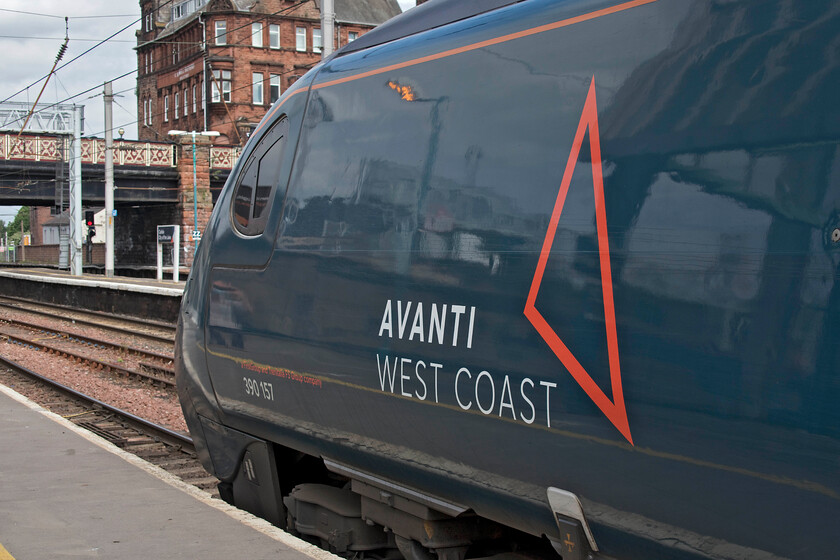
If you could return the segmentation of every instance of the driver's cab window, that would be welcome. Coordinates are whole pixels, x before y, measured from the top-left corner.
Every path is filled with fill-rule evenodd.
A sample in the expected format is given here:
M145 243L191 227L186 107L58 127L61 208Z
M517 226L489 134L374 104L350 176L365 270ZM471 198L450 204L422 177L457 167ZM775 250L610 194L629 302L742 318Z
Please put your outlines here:
M280 171L288 128L288 119L284 118L278 122L264 135L244 166L234 192L232 207L232 217L235 228L244 235L253 236L259 235L264 231L268 214L268 206L280 179Z

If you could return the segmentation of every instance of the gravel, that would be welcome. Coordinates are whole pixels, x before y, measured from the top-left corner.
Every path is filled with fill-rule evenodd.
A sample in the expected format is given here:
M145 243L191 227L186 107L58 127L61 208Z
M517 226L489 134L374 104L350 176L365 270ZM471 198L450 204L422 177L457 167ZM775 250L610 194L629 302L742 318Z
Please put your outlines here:
M0 341L0 354L42 375L95 398L148 420L177 431L186 432L187 428L174 390L151 386L141 381L116 377L106 372L93 369L88 365L75 362L69 359L4 341ZM53 322L45 318L36 319L23 313L0 310L0 317L17 318L46 326L51 324L57 328L68 330L67 325L59 321ZM112 335L103 331L95 333L95 337L110 341L126 343L124 337ZM76 353L90 355L90 350L80 347ZM94 334L89 330L75 330L80 334ZM138 342L131 346L146 346L146 343ZM109 361L117 362L117 358L113 358ZM0 324L0 329L6 327Z

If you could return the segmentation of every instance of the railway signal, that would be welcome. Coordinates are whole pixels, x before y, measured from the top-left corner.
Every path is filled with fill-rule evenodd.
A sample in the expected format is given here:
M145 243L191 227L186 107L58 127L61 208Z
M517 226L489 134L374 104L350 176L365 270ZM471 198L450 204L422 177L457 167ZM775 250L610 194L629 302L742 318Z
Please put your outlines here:
M87 238L88 244L96 234L95 224L94 219L95 212L91 210L85 210L85 224L87 227Z

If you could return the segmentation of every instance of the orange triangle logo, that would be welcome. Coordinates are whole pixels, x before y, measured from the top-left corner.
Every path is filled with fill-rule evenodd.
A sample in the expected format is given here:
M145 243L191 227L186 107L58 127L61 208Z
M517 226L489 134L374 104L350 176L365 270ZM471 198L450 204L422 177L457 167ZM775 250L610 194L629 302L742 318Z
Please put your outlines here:
M593 76L560 187L526 303L524 314L584 391L623 436L633 445L623 394L619 358L614 305L608 233L606 217L594 77ZM601 278L611 385L613 400L609 399L536 308L536 301L572 177L587 128L589 136Z

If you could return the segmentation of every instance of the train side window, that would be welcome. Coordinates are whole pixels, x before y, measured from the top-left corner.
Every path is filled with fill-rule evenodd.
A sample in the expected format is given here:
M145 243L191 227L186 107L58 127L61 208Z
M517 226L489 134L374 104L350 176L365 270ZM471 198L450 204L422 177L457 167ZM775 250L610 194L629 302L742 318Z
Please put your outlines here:
M284 118L266 133L246 163L241 174L233 196L232 215L234 225L239 232L245 235L254 236L261 234L264 230L268 213L265 210L269 205L275 189L281 178L281 169L288 127L288 120Z
M234 220L238 229L244 233L249 227L251 213L251 209L255 180L255 172L257 168L255 164L255 158L251 157L247 163L245 169L242 174L241 179L234 196Z

